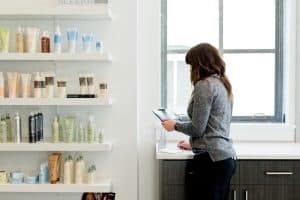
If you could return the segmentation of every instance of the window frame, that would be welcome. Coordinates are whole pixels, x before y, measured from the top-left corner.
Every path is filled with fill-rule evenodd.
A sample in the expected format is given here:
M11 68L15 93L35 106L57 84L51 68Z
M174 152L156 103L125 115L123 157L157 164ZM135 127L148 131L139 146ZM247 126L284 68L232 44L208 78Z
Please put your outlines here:
M261 123L266 122L281 123L285 122L285 115L283 111L283 69L283 30L284 8L283 0L275 0L275 49L223 49L223 10L224 0L219 0L219 49L222 55L225 54L233 54L244 53L248 54L255 53L275 53L275 79L274 87L275 85L274 106L274 115L270 116L266 115L260 116L233 116L233 122L257 122ZM185 54L188 49L168 50L167 43L167 4L168 0L161 0L161 73L161 85L162 83L161 92L161 103L162 107L167 107L167 90L168 92L167 83L167 58L168 54Z

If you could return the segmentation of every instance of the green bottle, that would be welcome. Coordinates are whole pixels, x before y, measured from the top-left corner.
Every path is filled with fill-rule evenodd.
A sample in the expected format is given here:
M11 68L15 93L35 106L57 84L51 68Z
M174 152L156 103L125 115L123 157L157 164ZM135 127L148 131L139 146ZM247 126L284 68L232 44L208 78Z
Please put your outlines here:
M53 143L59 143L60 139L59 136L59 126L58 119L59 118L55 117L52 125L52 135Z
M6 143L7 141L7 125L5 119L5 117L3 116L1 117L0 126L0 143Z
M12 132L11 121L10 116L8 113L6 116L5 122L6 120L7 130L7 140L8 142L12 142Z
M88 143L90 143L94 142L95 138L95 128L94 117L92 116L90 116L88 121L87 130L88 134L87 132L88 136L87 136L88 138Z

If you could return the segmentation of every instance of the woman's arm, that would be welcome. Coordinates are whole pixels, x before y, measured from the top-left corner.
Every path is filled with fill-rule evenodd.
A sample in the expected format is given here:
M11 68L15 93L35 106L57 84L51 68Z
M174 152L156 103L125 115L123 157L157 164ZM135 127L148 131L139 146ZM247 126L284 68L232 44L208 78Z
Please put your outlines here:
M181 123L177 122L174 129L185 134L192 137L201 137L203 134L207 126L208 121L210 114L213 98L213 89L210 84L208 80L202 80L197 83L195 87L193 101L194 101L193 106L192 118L191 122L187 123Z

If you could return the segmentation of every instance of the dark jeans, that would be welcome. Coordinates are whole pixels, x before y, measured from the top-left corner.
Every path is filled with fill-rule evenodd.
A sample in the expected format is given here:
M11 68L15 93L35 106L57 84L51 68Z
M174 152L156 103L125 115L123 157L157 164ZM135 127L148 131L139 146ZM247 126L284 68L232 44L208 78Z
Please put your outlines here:
M220 161L214 162L211 159L208 153L204 153L195 156L193 160L188 161L186 169L186 182L185 187L186 200L229 200L230 181L235 171L236 161L232 158Z

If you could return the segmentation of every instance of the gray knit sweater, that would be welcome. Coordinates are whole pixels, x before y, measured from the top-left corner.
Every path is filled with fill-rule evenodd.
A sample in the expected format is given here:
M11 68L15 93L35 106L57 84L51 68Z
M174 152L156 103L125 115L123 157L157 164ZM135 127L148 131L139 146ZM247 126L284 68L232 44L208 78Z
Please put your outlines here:
M188 108L188 114L192 122L184 123L177 122L175 126L176 130L190 136L190 143L195 154L206 152L208 152L213 161L219 161L236 156L236 154L232 144L232 140L229 138L230 126L232 115L232 101L228 96L226 88L216 75L203 80L198 81L194 88L194 93Z

